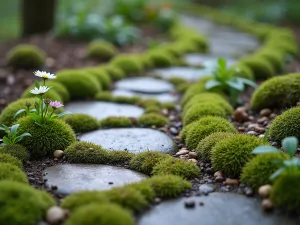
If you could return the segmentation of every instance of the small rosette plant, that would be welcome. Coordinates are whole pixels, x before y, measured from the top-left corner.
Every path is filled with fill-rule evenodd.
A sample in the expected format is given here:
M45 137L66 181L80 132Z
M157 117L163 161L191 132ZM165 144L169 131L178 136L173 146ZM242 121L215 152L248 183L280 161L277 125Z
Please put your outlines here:
M25 104L26 108L20 110L16 113L14 117L18 117L19 115L24 114L33 118L36 124L40 125L42 124L47 120L55 119L56 118L60 118L65 115L70 114L72 113L68 112L63 112L57 115L55 112L58 109L64 106L63 104L57 101L53 101L49 99L44 99L44 97L45 93L49 91L51 87L46 86L46 80L49 79L56 79L56 75L52 74L42 71L37 71L33 73L36 75L34 76L40 77L44 80L43 85L42 85L37 81L35 81L35 86L30 92L30 93L35 95L39 98L38 99L34 104L34 108L30 110L31 104L27 103Z
M283 172L289 172L293 171L298 170L300 169L300 158L294 156L297 151L298 143L298 139L295 137L288 137L284 139L283 138L282 145L283 149L285 150L289 157L290 158L286 160L282 159L278 159L271 161L274 163L278 166L278 170L273 173L270 177L270 180L274 180L280 176ZM259 146L254 149L252 153L255 154L278 153L282 151L274 147L270 146Z
M32 135L29 133L18 134L20 133L18 131L19 125L20 124L16 124L11 127L7 127L6 125L2 124L2 126L0 126L0 130L5 132L7 134L3 137L2 141L4 145L10 145L15 144L19 142L24 138Z

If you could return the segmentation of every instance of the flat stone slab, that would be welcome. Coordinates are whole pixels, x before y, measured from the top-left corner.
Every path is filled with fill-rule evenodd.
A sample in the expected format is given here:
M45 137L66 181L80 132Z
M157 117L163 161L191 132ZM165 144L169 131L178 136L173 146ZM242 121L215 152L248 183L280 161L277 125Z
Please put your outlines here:
M138 225L183 225L263 225L296 225L298 223L290 218L284 217L276 213L267 214L262 211L259 199L249 198L245 196L231 193L213 193L207 196L185 198L164 202L156 206L141 216L138 222ZM185 208L185 201L195 201L195 208ZM201 201L205 204L202 206L198 205Z
M168 93L174 90L174 86L168 82L162 80L149 77L143 77L139 78L131 78L123 79L115 83L115 88L117 89L130 91L139 93L150 94L159 94Z
M80 164L63 164L55 166L49 167L44 171L46 181L45 185L50 188L55 185L58 188L52 192L63 195L67 195L78 191L89 190L108 190L112 188L122 186L131 183L138 182L149 177L145 175L131 170L113 166L102 165Z
M133 92L132 91L116 89L111 93L115 96L123 96L130 97L137 96L142 98L143 99L155 99L161 102L171 102L173 103L177 101L178 100L178 96L170 93L154 94L149 94Z
M166 153L175 152L177 149L176 145L171 138L167 135L159 131L153 129L143 128L116 128L118 129L113 129L99 130L87 133L81 136L80 141L86 141L91 142L95 144L101 145L104 149L111 150L124 150L135 153L144 152L149 150L153 151L157 151Z
M134 105L105 102L97 101L82 101L78 102L72 102L68 104L65 106L65 110L68 111L72 112L73 114L77 114L81 113L90 115L100 120L109 117L113 116L122 117L128 117L137 118L141 116L144 112L144 109L140 107Z
M211 67L211 65L216 65L217 61L219 57L210 55L200 54L196 53L192 53L190 54L186 54L184 57L184 61L190 65L193 66L205 66L210 65L210 69ZM238 60L228 57L226 57L227 65L230 66L234 65L237 61Z

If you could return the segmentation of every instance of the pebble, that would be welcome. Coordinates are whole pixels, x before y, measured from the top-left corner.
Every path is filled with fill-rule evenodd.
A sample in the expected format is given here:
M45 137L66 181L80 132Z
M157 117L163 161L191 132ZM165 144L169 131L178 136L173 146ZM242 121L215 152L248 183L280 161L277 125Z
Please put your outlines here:
M239 185L239 180L235 179L227 178L225 182L225 185L233 185L231 186L235 185Z
M207 174L211 174L212 176L213 172L213 169L212 168L208 168L205 170Z
M237 109L233 114L233 120L235 121L244 122L249 120L249 115L243 110Z
M195 152L189 152L189 157L193 159L196 159L197 157L197 153Z
M161 198L156 197L154 201L155 204L160 204L162 200Z
M245 130L245 128L243 127L238 127L238 131L240 132L244 132Z
M262 202L262 207L264 211L269 211L273 210L274 206L274 205L270 199L264 199Z
M221 183L224 181L224 178L220 176L217 176L215 179L216 182Z
M203 184L199 186L199 189L200 193L207 194L212 192L216 189L215 188L212 184Z
M272 142L271 146L276 146L274 147L278 146L278 143L277 142Z
M248 187L247 186L244 190L245 195L249 197L255 196L254 195L254 193L253 189L252 189Z
M194 208L195 206L195 201L191 201L193 200L189 201L185 201L185 207L188 208Z
M268 116L272 113L271 109L265 108L266 109L262 109L260 112L260 116Z
M258 137L262 139L264 138L265 134L260 134Z
M55 150L54 153L54 157L58 159L62 158L64 154L65 153L61 150Z
M222 172L218 171L214 173L214 177L222 177L223 176Z
M256 123L253 123L248 125L248 130L253 131L260 126Z
M270 119L273 119L277 117L277 114L273 113L270 115Z
M261 124L263 124L265 122L269 121L269 118L267 117L263 117L257 120L257 122Z
M256 136L258 134L254 131L248 131L247 134L249 135Z
M258 133L260 133L260 134L265 132L265 128L261 127L258 127L254 130Z
M187 150L183 149L179 151L176 153L176 156L179 156L188 154L190 152Z
M178 134L178 130L176 128L172 127L169 129L172 135L177 135Z
M66 215L65 211L61 208L57 206L52 206L54 207L49 208L46 214L46 221L51 224L57 224L63 222L64 218L65 220Z
M199 162L195 159L189 159L187 160L193 163L197 164Z
M200 207L201 206L204 206L204 203L203 202L199 202Z
M265 199L266 198L268 198L270 193L272 189L272 186L270 185L264 185L260 187L258 191L258 192L260 196L261 197Z

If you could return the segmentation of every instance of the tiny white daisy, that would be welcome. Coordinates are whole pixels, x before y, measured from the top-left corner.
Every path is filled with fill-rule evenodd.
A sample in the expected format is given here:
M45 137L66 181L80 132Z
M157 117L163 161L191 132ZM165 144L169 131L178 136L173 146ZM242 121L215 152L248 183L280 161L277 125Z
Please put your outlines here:
M48 73L45 71L38 71L40 70L34 72L34 74L35 76L40 77L44 79L56 79L56 76L54 74Z
M44 86L40 86L39 88L36 87L29 92L36 95L40 95L46 93L51 87Z

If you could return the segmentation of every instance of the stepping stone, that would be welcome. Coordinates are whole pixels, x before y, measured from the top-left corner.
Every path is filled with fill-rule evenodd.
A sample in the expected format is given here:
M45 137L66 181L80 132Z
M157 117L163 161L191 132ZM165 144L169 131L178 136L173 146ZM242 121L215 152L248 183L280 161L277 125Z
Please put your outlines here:
M145 175L128 169L126 169L119 167L103 165L81 164L62 164L57 166L48 167L44 172L46 181L45 185L49 188L56 186L58 189L52 189L54 193L64 195L72 194L72 193L85 190L107 190L111 189L115 187L123 186L130 183L138 182L149 177Z
M275 213L269 214L263 213L259 200L241 195L230 193L213 193L208 196L193 197L180 199L164 202L156 206L149 211L142 215L138 222L138 225L185 225L242 225L255 225L259 224L264 225L296 225L297 223L292 219ZM185 207L185 202L195 203L195 207L187 208ZM201 201L204 206L199 206Z
M159 94L168 93L174 90L174 86L168 82L162 80L149 77L144 77L140 78L132 78L122 79L122 80L115 83L115 89L117 89L135 92L145 94Z
M175 152L177 150L177 146L169 136L159 131L153 129L143 128L119 128L113 129L100 130L87 133L81 136L80 141L86 141L91 142L95 144L101 145L104 149L111 150L124 150L135 153L144 152L149 150L153 151L157 151L167 153Z
M160 76L164 79L168 79L176 77L185 79L189 81L194 81L199 79L205 76L210 75L210 71L209 71L205 69L196 68L182 67L169 67L171 68L157 69L153 71L152 70L152 74L155 74Z
M100 120L109 117L113 116L122 117L128 117L137 118L141 116L144 112L144 109L140 107L134 105L105 102L97 101L82 101L80 102L72 102L66 105L65 110L68 111L72 112L74 114L78 113L77 114L81 113L90 115Z
M216 65L219 57L215 56L200 54L196 53L193 53L185 55L184 60L187 63L192 66L197 66L201 65L205 66L210 65L210 67L212 67L211 65ZM234 64L238 61L232 58L227 58L229 57L225 58L227 61L227 65L230 66L234 65Z

